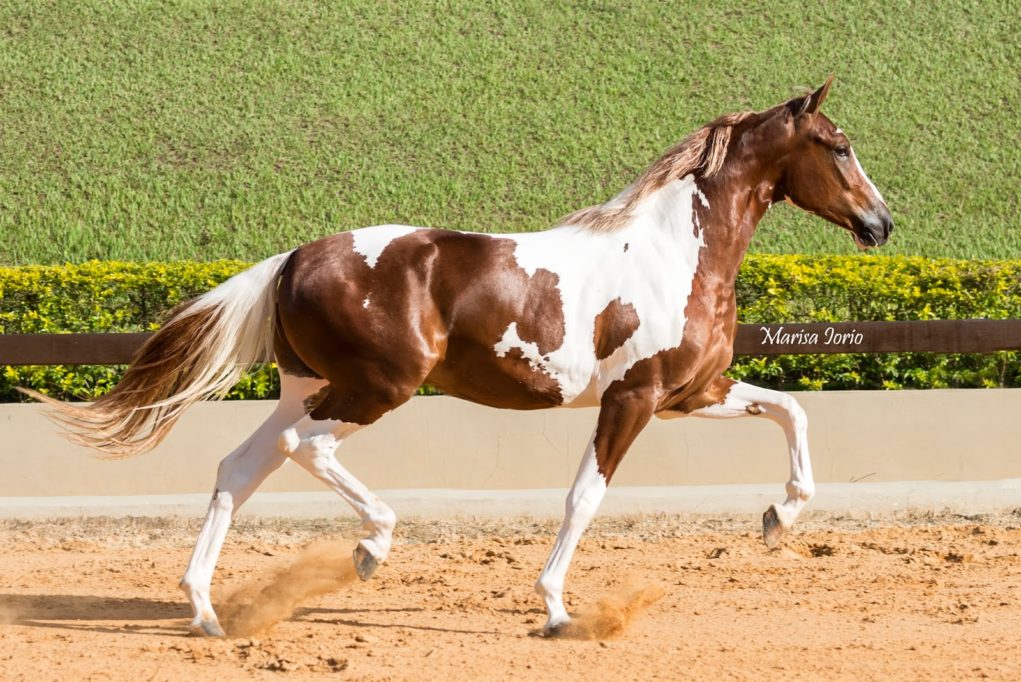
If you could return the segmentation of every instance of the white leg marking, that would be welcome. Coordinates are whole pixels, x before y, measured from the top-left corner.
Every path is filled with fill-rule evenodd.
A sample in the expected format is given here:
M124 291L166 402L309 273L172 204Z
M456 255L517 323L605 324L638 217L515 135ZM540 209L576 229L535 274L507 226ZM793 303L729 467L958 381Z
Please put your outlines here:
M193 609L192 633L200 635L223 635L210 600L210 585L221 548L234 514L268 475L285 461L286 456L278 447L279 434L303 414L303 399L314 393L325 383L321 380L299 379L282 375L281 399L273 413L246 441L221 461L217 474L216 489L189 563L180 585Z
M378 563L382 563L388 555L392 544L392 533L397 520L394 512L336 460L334 453L343 440L363 427L359 425L330 420L316 421L307 415L285 431L281 437L282 446L291 458L341 496L357 513L369 535L358 544ZM368 578L359 569L359 574L364 578Z
M779 522L784 529L789 528L814 494L815 490L807 438L807 416L797 401L788 394L739 382L732 386L723 403L692 411L691 416L720 419L753 416L764 417L776 423L783 429L788 443L790 459L790 476L786 486L787 498L783 504L774 506Z
M593 435L582 459L575 481L566 499L566 514L552 551L535 586L536 592L544 599L548 613L548 619L545 628L549 633L571 621L562 602L562 596L565 579L573 554L582 535L594 516L605 494L607 487L606 480L597 467Z

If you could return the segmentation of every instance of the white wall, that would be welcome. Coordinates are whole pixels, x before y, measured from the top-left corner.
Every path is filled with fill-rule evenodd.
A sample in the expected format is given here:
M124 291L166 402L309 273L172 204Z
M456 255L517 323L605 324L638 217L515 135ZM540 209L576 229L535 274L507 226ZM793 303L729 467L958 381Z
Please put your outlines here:
M1021 478L1021 389L876 392L833 392L796 394L810 417L809 435L818 482L924 480L958 481ZM568 487L595 422L595 409L519 412L495 410L444 397L418 397L345 443L338 454L345 465L371 487L389 489L455 488L475 490ZM269 402L202 403L190 411L158 450L129 460L104 462L59 437L36 405L0 405L0 496L135 495L209 492L214 484L217 462L248 435L271 410ZM735 420L654 420L634 445L614 478L613 486L671 486L722 484L781 483L787 479L787 453L781 430L763 419ZM321 491L322 486L297 467L288 464L265 482L262 491Z

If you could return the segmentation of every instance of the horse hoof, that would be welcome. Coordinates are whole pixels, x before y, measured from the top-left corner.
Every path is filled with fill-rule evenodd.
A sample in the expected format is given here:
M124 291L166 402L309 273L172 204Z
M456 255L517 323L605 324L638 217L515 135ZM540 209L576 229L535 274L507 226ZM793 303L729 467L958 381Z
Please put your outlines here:
M776 510L775 505L772 505L763 515L763 529L762 533L763 541L767 547L771 548L776 547L784 532L784 530Z
M225 637L226 634L220 625L216 620L207 620L203 619L193 623L188 627L193 636L204 637Z
M355 569L358 576L362 581L368 581L372 576L377 568L379 567L380 563L360 542L353 552L353 560Z
M568 637L571 631L572 621L568 620L553 624L548 623L542 628L529 631L530 636L545 638L561 638Z

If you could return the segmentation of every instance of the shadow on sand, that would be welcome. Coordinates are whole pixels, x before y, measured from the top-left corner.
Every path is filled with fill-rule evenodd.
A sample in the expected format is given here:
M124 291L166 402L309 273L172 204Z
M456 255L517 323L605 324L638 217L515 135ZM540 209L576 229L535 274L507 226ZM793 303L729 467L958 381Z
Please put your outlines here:
M5 624L52 629L79 630L117 634L156 634L174 636L189 636L185 625L191 617L190 608L183 602L138 598L122 598L106 596L54 594L34 595L0 594L0 625ZM487 634L501 634L497 632L450 629L405 623L378 623L357 619L358 614L379 613L413 613L427 611L421 608L343 609L324 608L299 608L292 618L314 623L353 627L386 628L400 627L419 630Z

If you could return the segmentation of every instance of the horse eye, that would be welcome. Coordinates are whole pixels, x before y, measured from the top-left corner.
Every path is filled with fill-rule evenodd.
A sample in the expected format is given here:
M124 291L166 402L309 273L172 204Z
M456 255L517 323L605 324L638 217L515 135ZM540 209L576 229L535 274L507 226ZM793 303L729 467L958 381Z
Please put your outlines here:
M847 158L850 152L849 147L845 145L840 145L835 148L834 152L838 157L843 158Z

